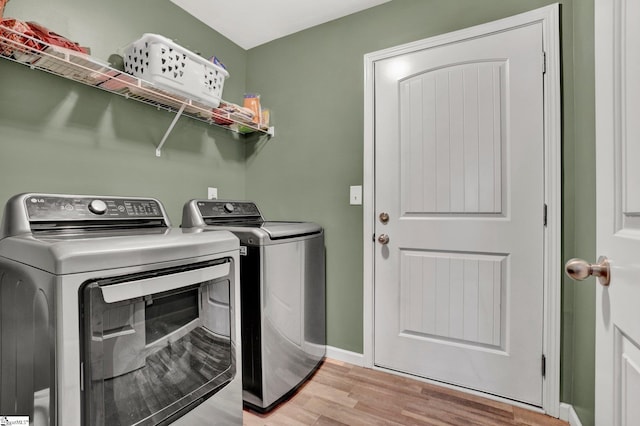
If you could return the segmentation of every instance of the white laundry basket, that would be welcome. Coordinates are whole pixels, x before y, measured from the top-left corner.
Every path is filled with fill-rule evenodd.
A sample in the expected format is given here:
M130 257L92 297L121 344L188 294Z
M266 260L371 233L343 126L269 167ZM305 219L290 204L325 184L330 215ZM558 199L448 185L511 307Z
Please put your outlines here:
M221 99L225 78L229 78L229 73L225 69L182 47L165 37L156 34L146 33L138 40L125 47L123 53L126 72L154 84L159 88L179 94L205 103L213 107L218 107Z

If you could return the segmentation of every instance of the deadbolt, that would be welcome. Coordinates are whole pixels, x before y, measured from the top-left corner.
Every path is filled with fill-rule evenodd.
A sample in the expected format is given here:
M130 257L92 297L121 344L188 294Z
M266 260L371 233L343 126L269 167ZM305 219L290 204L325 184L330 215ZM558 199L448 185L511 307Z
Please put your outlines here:
M380 212L379 218L380 222L384 224L388 223L389 219L389 217L388 213L384 212L382 212L381 214Z

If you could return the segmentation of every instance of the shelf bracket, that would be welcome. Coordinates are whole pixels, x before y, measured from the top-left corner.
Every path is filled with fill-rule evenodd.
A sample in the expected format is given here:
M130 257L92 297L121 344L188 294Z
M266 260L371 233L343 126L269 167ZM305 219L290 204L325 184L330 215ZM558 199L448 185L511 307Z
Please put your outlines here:
M184 111L186 107L187 103L186 102L181 105L181 106L177 113L163 137L156 149L156 156L159 157L161 156L161 152L162 148L166 141L169 135L172 131L176 123Z

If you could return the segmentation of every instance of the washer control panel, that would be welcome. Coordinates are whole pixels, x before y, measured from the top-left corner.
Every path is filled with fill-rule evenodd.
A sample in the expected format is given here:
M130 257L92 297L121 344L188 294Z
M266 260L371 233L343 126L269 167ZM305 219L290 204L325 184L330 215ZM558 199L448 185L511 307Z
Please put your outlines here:
M235 201L213 200L202 200L197 202L198 210L203 218L263 218L255 203L248 201Z
M151 219L164 218L163 211L158 201L154 199L138 199L114 197L107 197L103 198L78 196L55 196L34 194L25 199L29 220L44 220L48 221L57 220L135 219Z

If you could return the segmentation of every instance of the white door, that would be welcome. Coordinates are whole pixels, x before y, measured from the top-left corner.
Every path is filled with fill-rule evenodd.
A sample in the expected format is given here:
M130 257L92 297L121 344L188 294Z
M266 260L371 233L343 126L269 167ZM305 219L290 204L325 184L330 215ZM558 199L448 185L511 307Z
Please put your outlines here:
M596 76L597 211L597 251L599 255L607 256L612 264L610 287L597 286L596 310L596 425L640 425L640 176L640 49L640 26L640 3L636 0L597 0L595 4Z
M543 24L538 22L482 36L392 57L375 62L375 201L377 246L374 257L374 365L542 406L544 205Z

